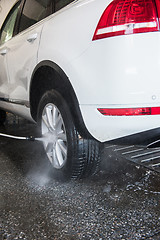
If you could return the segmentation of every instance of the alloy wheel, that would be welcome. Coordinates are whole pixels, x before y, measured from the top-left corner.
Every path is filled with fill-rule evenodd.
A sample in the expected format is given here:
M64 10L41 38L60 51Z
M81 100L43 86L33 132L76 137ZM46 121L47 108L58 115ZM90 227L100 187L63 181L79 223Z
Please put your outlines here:
M44 108L42 113L41 128L43 139L43 144L47 155L50 161L54 168L59 169L61 169L65 164L67 160L67 138L66 131L63 120L62 116L58 108L52 103L48 103Z

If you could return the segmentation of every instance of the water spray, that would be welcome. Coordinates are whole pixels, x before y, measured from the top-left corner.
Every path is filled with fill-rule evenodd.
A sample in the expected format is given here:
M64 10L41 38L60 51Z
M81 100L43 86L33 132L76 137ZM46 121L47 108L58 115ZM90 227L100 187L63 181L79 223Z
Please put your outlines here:
M44 142L49 135L46 134L45 136L37 138L32 136L28 136L26 137L22 136L18 136L6 134L0 133L0 137L4 137L14 139L21 140L36 141L42 141ZM153 142L152 142L146 146L146 148L150 148L155 145L155 144L160 143L160 140L158 140Z

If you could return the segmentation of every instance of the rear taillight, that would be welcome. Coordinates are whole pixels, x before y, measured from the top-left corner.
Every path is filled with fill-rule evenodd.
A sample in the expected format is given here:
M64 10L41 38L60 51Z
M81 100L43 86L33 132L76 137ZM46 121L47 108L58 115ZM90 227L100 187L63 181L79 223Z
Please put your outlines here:
M155 4L154 0L113 0L115 1L111 2L105 10L100 19L94 34L93 39L94 40L121 35L146 32L158 31L159 29L159 23L157 10L159 12L156 8L156 4ZM159 6L159 0L158 1L157 0Z
M102 114L108 116L129 116L146 115L160 115L160 107L148 107L144 108L119 108L115 109L114 107L114 109L108 108L98 108L97 110Z

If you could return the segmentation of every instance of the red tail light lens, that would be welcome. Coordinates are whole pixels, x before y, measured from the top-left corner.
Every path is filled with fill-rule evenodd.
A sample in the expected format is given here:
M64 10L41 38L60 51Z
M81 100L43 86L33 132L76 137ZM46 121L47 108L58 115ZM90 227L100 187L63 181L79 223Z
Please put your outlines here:
M95 31L93 38L93 40L95 40L113 36L129 34L147 32L158 31L159 29L158 19L156 6L154 0L113 0L115 1L111 2L102 15Z
M102 114L108 116L126 116L143 115L160 115L160 107L148 107L146 108L125 108L111 109L98 108L98 111Z

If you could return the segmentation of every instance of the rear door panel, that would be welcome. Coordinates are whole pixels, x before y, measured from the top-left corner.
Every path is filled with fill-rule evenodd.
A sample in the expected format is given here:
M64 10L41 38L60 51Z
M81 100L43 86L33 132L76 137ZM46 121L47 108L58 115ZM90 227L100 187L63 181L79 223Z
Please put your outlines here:
M7 47L8 47L7 61L9 72L9 77L10 75L8 94L9 92L9 98L15 100L29 100L29 85L32 73L37 63L37 56L40 38L42 27L41 23L39 26L34 26L23 32L18 35L9 42Z

